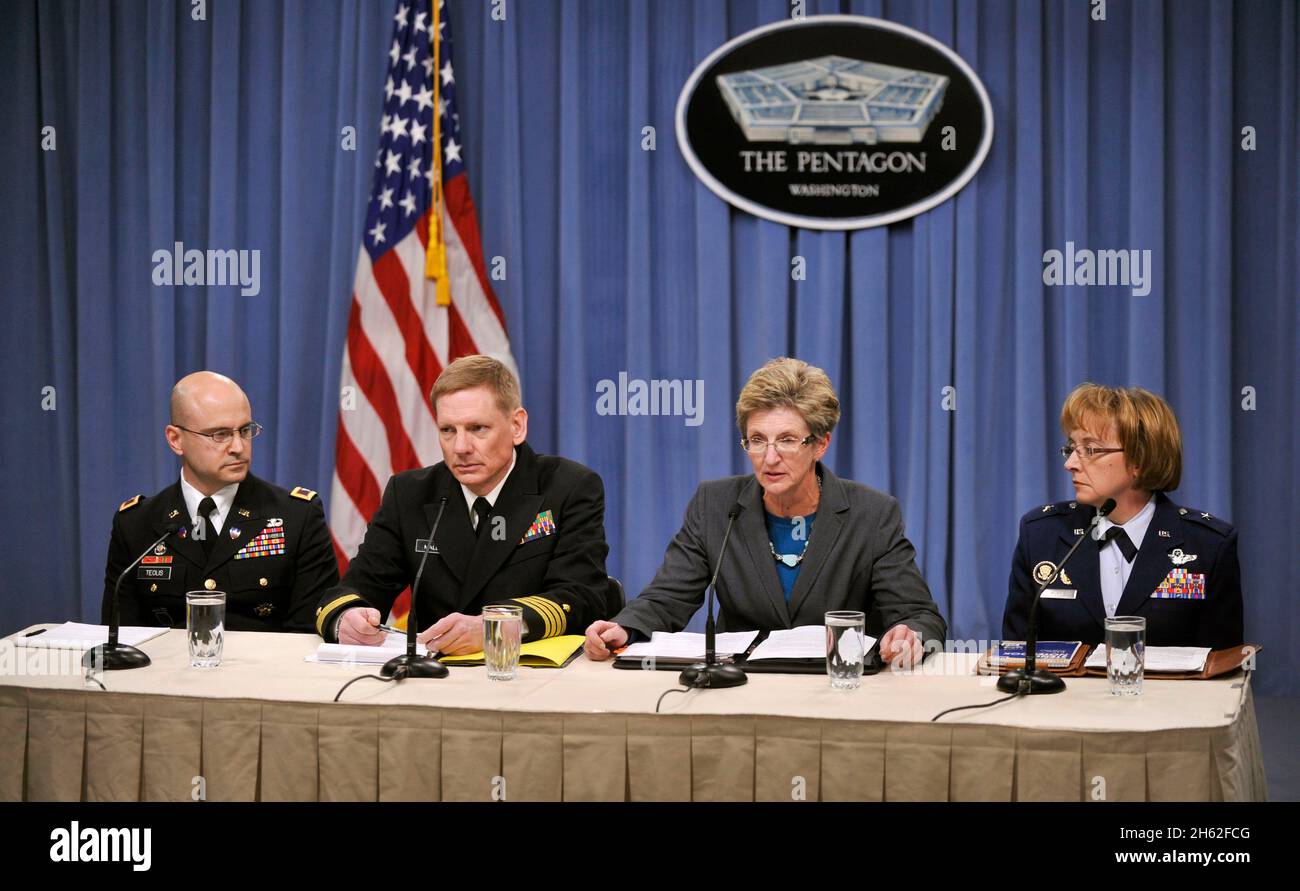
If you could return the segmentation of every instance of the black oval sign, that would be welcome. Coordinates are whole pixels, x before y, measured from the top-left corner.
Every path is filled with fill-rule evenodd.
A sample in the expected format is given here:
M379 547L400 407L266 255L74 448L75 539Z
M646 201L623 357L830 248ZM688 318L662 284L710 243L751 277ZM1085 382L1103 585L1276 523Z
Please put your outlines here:
M695 174L718 196L749 213L788 225L820 229L845 230L888 224L919 214L950 198L972 178L989 152L993 130L992 108L986 90L976 74L955 52L927 35L901 25L873 18L834 15L779 22L747 32L718 48L696 68L682 90L675 110L678 145Z

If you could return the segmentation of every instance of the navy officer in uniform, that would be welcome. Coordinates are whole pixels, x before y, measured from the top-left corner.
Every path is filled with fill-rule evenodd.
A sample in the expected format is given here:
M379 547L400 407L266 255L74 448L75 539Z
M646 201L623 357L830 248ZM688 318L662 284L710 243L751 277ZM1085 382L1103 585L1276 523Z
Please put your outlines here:
M582 631L591 621L607 616L609 582L605 570L604 493L601 476L583 465L559 457L536 454L526 442L527 418L514 372L495 358L476 354L455 360L439 375L430 396L444 460L432 466L392 475L357 553L338 586L323 593L316 617L316 631L329 642L380 646L388 636L378 626L403 591L413 582L425 548L429 554L416 598L419 640L431 650L454 656L483 650L482 608L491 605L521 606L527 641Z
M315 492L301 487L288 491L251 475L252 441L263 428L252 419L250 403L239 385L223 375L201 370L182 378L172 389L166 442L181 461L180 479L149 499L139 494L121 504L112 524L101 621L109 624L114 584L123 569L170 526L174 529L123 581L120 594L121 625L185 627L187 591L223 590L227 596L225 627L230 630L311 632L315 606L322 592L338 580L338 568L324 514Z
M1032 508L1022 519L1012 565L1002 631L1005 639L1025 639L1032 596L1094 517L1098 506L1113 497L1117 505L1070 559L1059 579L1045 592L1039 606L1039 638L1096 644L1104 640L1104 618L1118 615L1146 617L1146 645L1230 648L1243 643L1243 606L1235 527L1208 512L1178 505L1165 494L1179 485L1182 467L1181 431L1172 410L1162 398L1138 387L1113 388L1085 382L1066 398L1059 423L1068 440L1061 450L1076 493L1075 500Z

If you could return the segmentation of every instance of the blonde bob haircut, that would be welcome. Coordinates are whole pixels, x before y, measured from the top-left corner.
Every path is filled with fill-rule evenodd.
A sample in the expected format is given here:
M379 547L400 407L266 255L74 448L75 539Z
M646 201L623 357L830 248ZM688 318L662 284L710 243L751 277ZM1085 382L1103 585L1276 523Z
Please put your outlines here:
M521 407L521 395L519 383L515 375L505 364L494 358L484 355L462 356L446 366L435 382L429 399L436 413L436 405L439 398L458 392L486 385L494 395L496 403L502 412L508 414Z
M1102 436L1113 422L1128 467L1138 470L1135 488L1153 492L1166 492L1176 489L1180 483L1182 468L1182 444L1180 427L1170 406L1160 396L1139 387L1112 388L1088 382L1077 386L1066 399L1061 412L1060 425L1067 438L1073 430L1082 429Z
M755 412L779 408L792 408L802 416L815 439L821 439L832 431L840 417L840 403L828 377L823 370L798 359L783 357L771 360L753 373L742 389L736 405L736 419L742 437L747 436L746 426L749 416Z

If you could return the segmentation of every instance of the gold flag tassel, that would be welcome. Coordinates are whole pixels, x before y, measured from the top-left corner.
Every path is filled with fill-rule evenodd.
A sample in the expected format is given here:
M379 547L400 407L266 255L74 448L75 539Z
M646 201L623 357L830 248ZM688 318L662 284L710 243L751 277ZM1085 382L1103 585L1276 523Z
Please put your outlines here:
M451 291L448 277L444 225L444 207L441 158L440 85L440 5L438 0L430 0L434 18L430 29L432 46L433 72L433 129L432 190L428 245L426 253L426 276L436 283L436 305L449 306L451 302Z

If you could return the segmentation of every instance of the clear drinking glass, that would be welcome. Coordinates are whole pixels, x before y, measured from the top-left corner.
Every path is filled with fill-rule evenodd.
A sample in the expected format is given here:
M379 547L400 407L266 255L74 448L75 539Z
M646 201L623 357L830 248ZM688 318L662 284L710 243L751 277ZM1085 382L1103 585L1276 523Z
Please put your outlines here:
M1105 618L1105 641L1107 649L1107 674L1110 692L1115 695L1131 696L1141 694L1144 671L1146 618L1137 616L1117 616Z
M226 592L200 590L186 593L186 622L191 668L215 668L221 664L224 640L224 620L226 604Z
M866 654L864 629L866 616L860 611L831 611L826 613L824 618L827 634L827 671L831 687L837 689L855 689L860 686Z
M484 654L488 678L492 680L511 680L516 676L519 660L522 629L522 608L515 606L490 606L483 609Z

